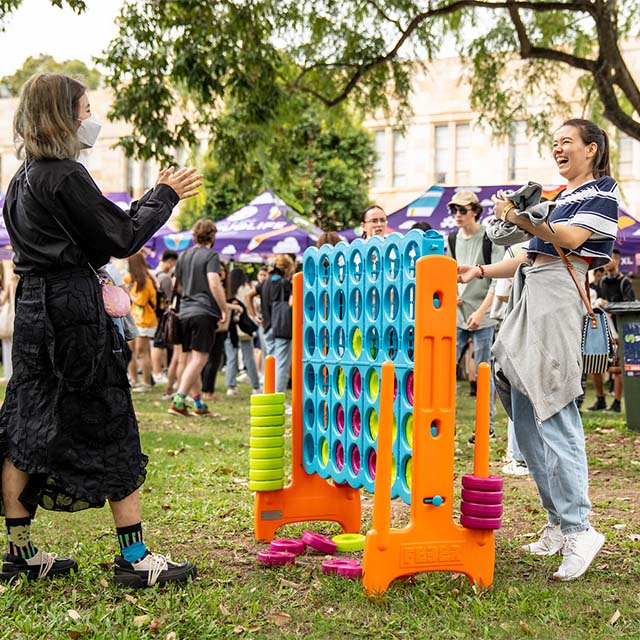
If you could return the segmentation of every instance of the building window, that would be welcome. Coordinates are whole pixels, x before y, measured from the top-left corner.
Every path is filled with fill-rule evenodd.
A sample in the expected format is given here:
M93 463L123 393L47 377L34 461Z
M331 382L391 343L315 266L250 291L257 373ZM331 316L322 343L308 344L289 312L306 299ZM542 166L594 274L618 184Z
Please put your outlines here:
M449 159L448 146L448 125L435 126L434 138L435 136L434 181L439 184L446 183L447 181L447 172Z
M398 130L393 132L393 187L406 186L407 182L407 139L404 133Z
M126 164L125 179L125 188L130 197L134 197L134 167L135 165L133 157L126 157L125 160Z
M631 177L633 174L633 139L625 133L619 131L618 136L618 177Z
M527 180L528 166L527 160L529 149L529 145L526 130L526 122L522 120L513 123L509 137L508 168L508 181Z
M457 124L455 128L456 136L456 146L455 181L457 185L471 184L471 128L469 124Z
M376 158L374 170L374 187L379 188L383 188L386 184L386 130L377 130L375 133L375 146Z

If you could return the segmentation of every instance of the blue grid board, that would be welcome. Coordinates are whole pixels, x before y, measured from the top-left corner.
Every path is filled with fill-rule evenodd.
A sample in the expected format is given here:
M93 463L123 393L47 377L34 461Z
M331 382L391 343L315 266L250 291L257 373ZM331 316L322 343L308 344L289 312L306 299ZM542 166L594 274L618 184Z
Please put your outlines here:
M373 493L377 452L381 366L387 359L395 364L395 381L392 497L400 497L409 504L411 491L411 449L413 430L413 354L414 350L416 261L424 255L444 255L444 238L434 231L413 230L404 235L397 234L352 242L307 249L303 258L303 463L305 471Z

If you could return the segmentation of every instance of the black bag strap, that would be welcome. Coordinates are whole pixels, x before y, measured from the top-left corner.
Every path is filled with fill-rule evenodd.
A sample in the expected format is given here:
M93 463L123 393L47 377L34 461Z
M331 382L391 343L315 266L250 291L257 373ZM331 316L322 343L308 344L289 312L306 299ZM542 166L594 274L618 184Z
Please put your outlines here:
M458 230L457 230L450 233L447 238L450 256L455 260L456 258L456 242L457 238Z
M482 243L482 256L484 265L489 265L492 261L492 256L493 244L491 240L488 236L485 230ZM459 230L455 230L449 234L447 238L450 256L455 260L456 258L456 243Z

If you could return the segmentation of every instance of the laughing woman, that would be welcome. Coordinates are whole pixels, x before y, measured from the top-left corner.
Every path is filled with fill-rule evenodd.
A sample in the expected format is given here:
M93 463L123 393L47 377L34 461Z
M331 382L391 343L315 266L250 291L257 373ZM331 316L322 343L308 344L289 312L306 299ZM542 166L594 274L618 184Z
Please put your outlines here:
M9 547L3 559L0 579L7 580L23 574L36 578L75 571L78 563L35 547L29 531L37 507L71 512L110 503L121 551L114 563L115 582L136 586L186 580L196 569L189 563L173 563L168 557L149 552L142 539L139 488L145 480L147 458L141 451L138 427L129 390L122 338L104 308L100 285L94 272L113 256L124 258L136 253L169 216L179 200L196 194L201 181L193 169L161 170L156 186L125 212L105 198L85 168L76 160L81 149L93 146L100 128L91 111L85 86L70 77L57 74L39 74L24 83L14 121L14 137L24 161L8 186L3 214L14 252L15 273L20 277L17 293L12 374L0 414L1 512L5 515Z
M516 437L537 487L542 505L548 514L540 539L523 547L524 552L547 557L562 551L564 559L553 577L558 580L574 580L585 573L606 539L591 527L589 520L591 505L588 494L588 470L583 424L574 400L581 394L581 331L585 309L567 268L552 245L558 245L571 262L580 279L584 280L586 271L609 263L616 235L619 198L618 186L610 175L608 138L605 132L588 120L574 119L565 122L554 135L553 157L567 185L550 217L550 225L535 226L515 212L515 205L500 192L494 197L496 217L513 223L535 236L516 258L487 266L459 266L459 282L467 282L477 277L497 278L515 276L514 295L518 288L519 297L504 322L493 349L497 367L511 386L510 402Z

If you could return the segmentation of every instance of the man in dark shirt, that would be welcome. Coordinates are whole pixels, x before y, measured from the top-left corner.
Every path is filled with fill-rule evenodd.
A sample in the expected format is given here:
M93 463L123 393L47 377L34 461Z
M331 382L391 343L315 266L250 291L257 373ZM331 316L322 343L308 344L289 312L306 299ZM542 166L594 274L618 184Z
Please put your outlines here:
M632 301L636 299L631 280L619 271L621 252L615 248L612 253L612 259L604 268L605 274L599 282L598 291L598 297L595 304L600 307L604 307L607 303L612 302ZM595 404L587 410L592 411L604 410L617 413L621 413L622 383L622 378L620 374L613 374L613 383L614 401L607 410L604 393L603 377L600 373L593 376L595 389L597 397ZM613 313L611 317L614 326L617 330L617 319Z
M177 289L181 294L179 317L182 336L182 349L187 355L186 365L179 383L178 390L168 411L172 414L187 417L191 415L185 405L185 396L190 393L194 401L194 413L199 416L211 415L201 398L200 387L201 373L208 359L209 352L214 343L217 324L225 319L227 312L226 296L219 277L220 264L218 254L211 249L215 240L216 226L211 220L201 219L196 222L192 230L195 245L181 254L178 259L175 272Z

